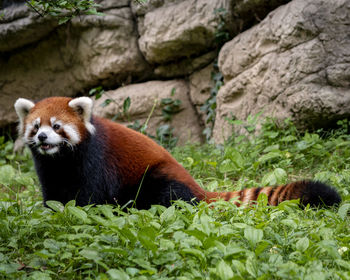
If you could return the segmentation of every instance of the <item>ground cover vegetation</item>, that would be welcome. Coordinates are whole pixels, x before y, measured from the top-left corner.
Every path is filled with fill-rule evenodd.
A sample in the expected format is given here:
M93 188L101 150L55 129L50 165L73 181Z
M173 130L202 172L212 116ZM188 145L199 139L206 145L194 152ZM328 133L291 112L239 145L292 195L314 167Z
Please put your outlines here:
M339 128L331 132L299 132L289 120L279 125L268 119L256 133L256 117L250 117L246 122L231 121L232 125L244 127L248 133L244 136L233 135L224 145L207 144L203 146L190 144L172 149L172 153L180 163L184 165L203 187L210 190L236 190L241 188L283 183L304 178L320 180L338 188L343 200L339 207L327 209L301 209L296 201L284 202L275 207L267 206L266 196L260 196L257 203L248 207L236 207L233 203L221 201L209 205L205 203L194 205L178 201L168 208L156 205L148 210L125 209L121 206L107 205L76 207L73 200L66 205L52 201L47 203L52 209L43 207L40 191L29 151L25 150L23 154L13 154L13 142L0 139L0 278L17 279L248 279L350 279L350 236L348 212L350 208L350 137L348 133L349 121L339 121Z

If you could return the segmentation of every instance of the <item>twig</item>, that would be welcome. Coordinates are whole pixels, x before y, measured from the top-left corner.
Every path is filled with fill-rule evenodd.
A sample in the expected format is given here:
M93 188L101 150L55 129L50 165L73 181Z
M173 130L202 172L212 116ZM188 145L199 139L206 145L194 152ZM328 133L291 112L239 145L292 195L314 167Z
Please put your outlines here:
M38 16L44 17L44 13L43 15L40 11L39 13L39 10L35 8L36 7L32 5L29 0L26 0L26 3L38 14L40 15Z

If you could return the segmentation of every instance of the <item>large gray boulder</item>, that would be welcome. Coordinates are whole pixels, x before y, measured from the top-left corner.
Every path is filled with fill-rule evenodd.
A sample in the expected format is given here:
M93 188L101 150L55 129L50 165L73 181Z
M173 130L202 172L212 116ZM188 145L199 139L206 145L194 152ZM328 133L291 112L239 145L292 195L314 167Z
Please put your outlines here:
M33 43L46 36L57 27L58 23L57 20L42 17L31 9L21 1L4 1L5 3L0 4L0 8L2 15L0 18L0 52L12 51L17 48Z
M312 0L308 1L300 0L294 0L288 4L280 7L273 12L259 24L239 35L223 46L219 58L219 66L224 76L225 84L220 90L217 99L217 116L214 130L215 140L219 142L232 133L232 128L225 119L233 117L240 119L246 119L248 115L263 111L265 115L273 116L280 120L290 116L300 127L324 127L339 119L350 116L350 84L349 80L350 58L350 39L349 35L350 17L350 2L346 0Z
M207 52L213 49L215 45L215 32L218 24L214 9L223 8L229 9L229 1L222 0L218 1L206 0L189 0L159 8L147 13L144 18L143 24L143 28L140 28L140 33L139 46L147 61L151 63L163 63L180 59Z
M17 45L22 47L15 51L0 53L0 116L0 126L16 121L16 116L13 109L13 104L18 97L24 97L36 100L55 95L73 96L79 93L86 93L90 88L98 85L115 86L125 82L129 83L136 79L147 77L148 73L148 66L138 48L137 43L138 35L136 31L134 19L130 7L113 7L110 0L103 4L107 7L103 12L107 15L101 17L92 15L77 17L71 23L57 27L48 34L41 33L41 39L30 44L26 40ZM4 10L5 15L12 9L18 9L18 5L11 5ZM7 29L2 26L8 26L12 22L0 23L0 30ZM3 35L2 41L13 36L11 32ZM24 28L19 34L31 34L31 31ZM17 47L12 43L11 47Z
M171 80L169 81L151 81L144 83L130 85L106 92L102 97L95 102L94 109L94 114L108 118L113 118L125 125L131 124L138 120L140 124L143 124L149 119L146 132L152 135L156 135L156 131L159 126L165 123L161 110L165 107L161 104L162 99L181 100L180 112L174 114L169 123L174 129L174 135L179 138L179 145L188 141L201 142L201 128L196 114L190 103L189 94L189 88L188 83L183 80ZM130 100L130 108L123 114L123 106L124 102L129 96ZM107 99L112 100L106 107L102 106Z
M176 77L190 74L194 71L206 66L215 58L216 36L220 20L218 16L215 12L216 9L222 8L228 11L230 10L230 0L188 0L186 1L152 1L144 8L135 8L133 9L138 18L138 29L140 34L139 45L141 51L148 62L156 66L155 72L157 76L164 77Z
M156 77L165 78L181 77L192 73L206 66L212 62L217 54L216 50L224 41L248 28L265 17L272 10L282 4L286 3L291 0L185 0L149 0L144 5L139 5L132 2L132 10L137 19L138 25L138 30L140 35L139 42L140 49L147 61L155 67L154 72Z

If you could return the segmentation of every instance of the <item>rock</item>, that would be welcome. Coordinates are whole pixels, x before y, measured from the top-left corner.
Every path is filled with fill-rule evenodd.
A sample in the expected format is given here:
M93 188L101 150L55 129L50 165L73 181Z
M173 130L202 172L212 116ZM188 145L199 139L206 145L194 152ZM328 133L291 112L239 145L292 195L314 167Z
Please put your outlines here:
M217 114L214 132L215 141L220 142L232 133L232 127L224 120L233 116L239 119L246 119L248 115L253 115L261 111L266 115L273 116L281 120L287 117L291 118L301 127L315 128L330 125L336 120L350 116L349 73L350 53L350 39L348 33L350 22L350 3L346 0L315 0L309 1L295 0L274 11L258 25L239 35L231 41L225 44L219 55L219 66L225 78L225 85L221 88L217 97Z
M130 7L104 10L105 16L101 17L92 15L76 18L69 24L58 27L46 37L14 52L0 54L0 105L0 127L18 120L12 107L17 97L24 97L36 100L55 95L74 96L80 93L87 92L90 88L98 85L111 86L116 86L125 82L129 83L152 74L138 49L137 42L137 35Z
M218 18L214 10L220 8L230 9L228 0L219 0L215 1L209 0L187 0L189 1L175 2L174 4L163 6L146 13L142 22L143 26L139 28L140 35L139 43L140 49L148 62L155 64L162 64L177 61L177 60L194 56L196 57L215 48L215 38L218 22Z
M195 71L201 69L214 61L214 60L217 55L217 51L212 51L201 56L194 58L186 58L178 62L160 65L154 69L154 73L159 77L164 78L170 78L179 77L192 74Z
M57 20L41 17L27 6L23 3L14 3L4 6L2 11L3 15L0 19L0 52L12 51L17 48L24 46L37 41L46 36L58 26Z
M98 10L103 11L104 11L108 9L120 8L125 7L129 7L130 3L130 0L117 0L119 1L111 0L95 0L94 2L99 5L99 6Z
M103 96L95 102L94 109L94 114L111 119L113 118L126 125L138 121L143 125L149 117L147 132L152 135L156 135L156 130L160 125L164 124L164 119L162 115L162 107L161 103L162 99L169 98L181 101L181 111L173 116L169 123L174 129L174 135L179 138L179 144L183 144L188 141L201 142L201 129L195 112L191 105L189 98L189 88L187 83L182 80L172 80L168 81L151 81L144 83L130 85L106 92ZM123 113L123 107L124 101L129 97L131 101L130 106L126 113ZM108 98L114 102L109 103L106 107L102 107ZM153 113L151 113L154 106L155 106Z
M88 81L102 81L101 84L114 85L120 84L124 81L130 81L132 77L146 77L149 68L138 49L137 42L137 35L130 8L121 8L108 10L104 12L106 15L102 17L92 15L81 18L75 18L71 23L76 30L77 36L80 36L77 47L79 51L75 53L75 58L79 66L75 70L73 75L79 80Z
M134 13L138 18L138 27L140 35L139 43L140 48L148 62L158 64L173 62L180 59L194 57L214 49L216 45L219 32L228 32L227 37L235 35L254 24L259 20L263 19L268 13L277 7L290 1L290 0L217 0L152 0L142 5L132 3L132 9ZM224 30L220 30L220 24L226 23ZM220 8L221 14L216 13Z
M189 77L190 93L191 102L195 106L197 113L201 118L203 125L206 121L205 111L204 113L200 108L206 101L210 96L210 92L214 86L214 82L212 78L212 74L214 70L213 64L211 64L206 67L194 73Z
M131 6L133 13L137 16L144 16L146 13L154 10L161 7L166 7L186 1L187 0L147 0L147 1L140 4L141 3L137 3L137 1L133 1L131 2Z
M167 78L182 77L191 73L204 67L213 61L211 54L216 54L216 48L226 40L262 19L267 13L282 4L291 0L218 0L214 1L210 0L151 0L141 5L132 2L132 11L137 17L139 34L141 35L139 41L140 48L148 62L155 65L155 75L159 78Z

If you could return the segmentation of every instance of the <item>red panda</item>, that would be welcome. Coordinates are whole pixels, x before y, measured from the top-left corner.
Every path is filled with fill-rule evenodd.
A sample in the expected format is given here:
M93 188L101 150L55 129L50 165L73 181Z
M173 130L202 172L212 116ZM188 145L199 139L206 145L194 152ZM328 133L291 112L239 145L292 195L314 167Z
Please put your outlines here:
M201 188L184 168L162 147L146 136L109 120L92 115L93 101L87 97L72 98L62 97L50 97L36 103L19 97L14 106L19 118L19 134L31 150L42 190L44 205L49 200L55 200L65 203L71 200L76 200L76 204L80 206L91 204L117 203L121 205L127 204L130 200L134 200L137 208L142 209L150 208L154 204L169 206L173 200L181 199L188 202L199 201L203 200L209 203L219 199L229 200L235 198L244 203L256 200L260 193L266 193L270 205L276 205L285 200L299 199L304 206L308 203L312 206L337 204L341 202L339 194L332 188L320 182L308 181L300 181L277 187L251 188L233 192L210 192Z

